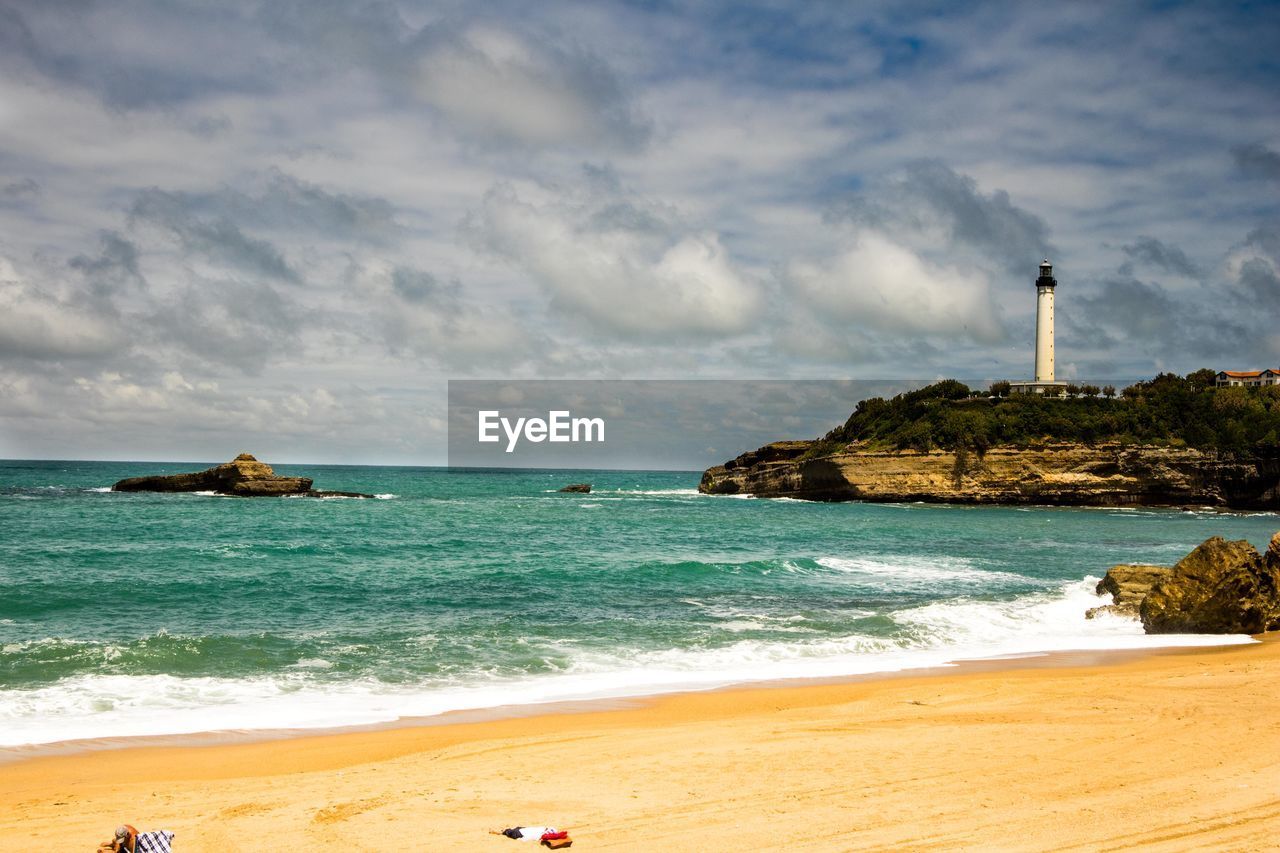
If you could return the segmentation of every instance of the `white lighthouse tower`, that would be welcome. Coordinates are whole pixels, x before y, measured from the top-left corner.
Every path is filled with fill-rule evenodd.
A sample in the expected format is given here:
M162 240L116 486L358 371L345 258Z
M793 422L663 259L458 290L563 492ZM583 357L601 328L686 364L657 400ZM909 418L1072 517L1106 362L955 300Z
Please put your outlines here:
M1057 283L1052 274L1052 264L1046 259L1039 265L1039 277L1036 281L1037 297L1037 311L1034 379L1035 383L1053 383L1055 371L1054 348L1054 293Z
M1057 282L1053 275L1053 265L1046 259L1039 266L1039 276L1036 280L1037 302L1034 380L1011 383L1011 392L1045 394L1052 396L1060 396L1068 383L1055 381L1054 320L1054 301Z

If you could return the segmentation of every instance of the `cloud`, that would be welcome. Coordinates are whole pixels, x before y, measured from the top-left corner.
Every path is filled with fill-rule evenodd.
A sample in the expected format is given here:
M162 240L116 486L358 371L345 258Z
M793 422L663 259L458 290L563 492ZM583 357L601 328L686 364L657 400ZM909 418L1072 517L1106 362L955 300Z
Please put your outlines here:
M184 194L153 189L141 193L130 209L131 221L152 224L170 233L187 252L249 274L292 283L301 282L301 276L286 260L280 250L269 241L248 236L228 215L201 215L194 210L189 197Z
M327 75L341 68L359 68L373 75L389 95L430 111L440 119L440 129L487 148L510 146L543 147L568 145L597 150L635 151L650 137L650 124L611 65L584 45L556 36L561 27L540 27L537 15L524 8L512 15L443 12L418 29L408 26L396 4L376 2L353 4L332 0L309 4L292 0L262 5L255 17L289 52L289 66Z
M92 94L113 109L132 110L171 106L219 93L264 93L272 87L270 75L264 74L256 37L239 28L240 16L203 3L155 3L101 4L89 2L17 2L0 9L0 61L13 71L25 75L37 75ZM139 27L138 16L145 20L145 27Z
M121 291L132 286L145 286L146 282L139 267L139 252L136 245L116 232L108 230L101 233L99 251L96 256L77 255L68 262L70 267L80 272L86 280L90 294L101 300L109 300Z
M1258 308L1280 300L1280 230L1257 227L1229 253L1220 269L1211 275L1204 273L1178 248L1147 237L1124 247L1127 259L1114 274L1104 278L1095 292L1073 296L1059 311L1069 332L1066 339L1131 358L1140 352L1160 358L1175 341L1179 353L1215 365L1269 364L1280 357L1280 335L1275 330L1271 314ZM1174 289L1136 275L1141 272L1171 272L1193 280L1193 286Z
M405 41L411 31L394 3L377 0L354 2L347 0L273 0L256 6L252 16L254 25L261 28L279 44L289 48L289 66L311 74L346 67L364 67L383 68L397 63Z
M685 225L675 211L631 194L598 178L579 191L559 192L540 202L524 199L512 186L504 183L488 191L479 209L470 215L464 227L476 246L505 260L536 282L550 298L553 309L589 324L575 328L590 335L614 335L651 340L727 336L746 331L762 307L760 287L753 277L734 262L716 232Z
M32 196L37 195L40 191L40 185L33 179L29 177L19 180L10 181L0 185L0 198L17 198L25 196Z
M1132 263L1126 268L1131 270L1135 264L1150 268L1154 268L1189 278L1198 278L1201 274L1199 269L1180 248L1166 244L1152 237L1142 236L1132 243L1123 246L1122 250Z
M833 257L819 262L796 261L789 265L784 276L790 285L822 314L833 319L888 333L929 335L991 343L1002 340L1005 333L986 277L931 263L880 232L867 229L860 232L849 245Z
M146 316L134 318L157 343L197 357L202 361L232 366L247 373L260 373L271 356L293 351L305 334L316 338L324 326L309 321L315 318L315 312L302 309L268 282L197 278L157 303Z
M1253 312L1260 306L1273 304L1280 299L1280 228L1273 226L1255 228L1246 237L1227 257L1227 274L1234 281L1232 291L1241 309Z
M100 358L122 350L127 342L124 335L114 324L77 305L23 279L8 259L0 256L0 354L7 358L38 359L79 359Z
M0 368L0 391L19 391L28 407L20 413L0 412L0 420L15 424L21 418L51 434L64 435L68 422L51 415L50 409L72 410L95 429L88 441L98 453L116 458L197 459L210 462L222 461L247 447L269 462L309 461L295 450L300 444L338 460L350 458L353 435L363 435L384 454L393 446L401 454L421 449L422 441L440 440L428 415L431 409L418 403L413 396L389 397L356 386L334 387L313 383L296 383L284 387L256 380L248 385L209 381L178 370L106 370L72 373L67 381L39 389L30 381L13 380ZM421 435L386 436L385 423L418 420ZM121 430L125 436L101 441L97 436L109 436ZM34 448L43 445L28 438Z
M893 234L911 234L914 247L928 254L987 258L1009 271L1023 275L1046 255L1053 253L1047 223L1039 216L1013 204L1008 193L1000 189L984 195L973 178L959 173L938 160L923 160L906 164L900 175L873 186L832 209L829 215L835 221L843 220Z
M1243 174L1250 177L1257 177L1270 180L1280 180L1280 154L1259 142L1233 147L1231 151L1233 160L1238 170Z
M448 122L476 136L536 146L567 145L635 149L644 144L651 130L605 61L581 48L567 48L488 23L474 23L461 27L427 27L414 39L410 89L420 101L441 112Z
M314 183L302 180L273 167L267 170L254 189L247 192L224 188L217 193L195 199L201 204L223 211L238 223L270 230L298 232L344 241L365 241L382 243L399 234L402 229L395 219L393 206L381 197L329 191Z
M495 366L510 370L532 358L542 343L541 336L531 331L500 304L485 304L467 300L462 287L457 281L443 282L433 273L409 266L371 260L354 266L347 273L351 298L372 314L376 342L394 354L412 354L462 371Z
M1099 295L1077 297L1072 316L1088 317L1093 325L1117 331L1116 341L1149 344L1170 336L1186 337L1192 325L1185 322L1185 311L1162 286L1119 274L1104 281Z
M807 248L780 265L781 300L774 310L774 344L793 356L824 363L890 371L887 375L918 375L919 365L934 363L946 352L953 370L1010 338L1001 296L1012 285L1023 286L1041 258L1051 250L1046 222L1017 205L1004 190L983 191L975 180L935 160L916 161L848 193L828 206L822 223L806 235Z

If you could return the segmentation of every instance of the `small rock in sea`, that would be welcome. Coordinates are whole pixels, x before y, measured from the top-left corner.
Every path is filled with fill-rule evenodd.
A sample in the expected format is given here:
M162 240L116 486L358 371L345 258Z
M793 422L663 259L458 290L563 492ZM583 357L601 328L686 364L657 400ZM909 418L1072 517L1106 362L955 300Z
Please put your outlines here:
M230 462L200 472L127 478L114 483L112 490L120 492L139 491L174 492L212 491L218 494L245 497L309 496L314 497L351 497L370 498L374 496L361 493L312 490L312 478L278 476L272 468L248 453L242 453Z
M591 492L592 485L588 483L581 483L579 484L568 484L557 491L565 493L581 493L585 494Z

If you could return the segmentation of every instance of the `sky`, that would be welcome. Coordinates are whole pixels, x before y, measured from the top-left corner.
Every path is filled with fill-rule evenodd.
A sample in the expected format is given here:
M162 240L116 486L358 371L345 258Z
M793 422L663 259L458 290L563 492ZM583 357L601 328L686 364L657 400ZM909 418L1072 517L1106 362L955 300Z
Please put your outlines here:
M893 379L953 376L1019 379L1031 375L1036 265L1046 256L1056 264L1058 378L1142 377L1166 370L1280 368L1280 5L1219 3L635 2L394 2L390 0L0 0L0 457L222 460L246 449L271 462L443 463L448 379Z

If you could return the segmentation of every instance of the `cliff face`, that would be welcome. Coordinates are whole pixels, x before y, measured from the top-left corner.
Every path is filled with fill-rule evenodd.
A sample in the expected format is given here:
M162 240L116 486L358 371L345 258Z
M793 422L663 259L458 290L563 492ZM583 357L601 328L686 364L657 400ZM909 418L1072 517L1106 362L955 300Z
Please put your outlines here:
M1112 506L1206 505L1245 509L1280 509L1280 460L1240 462L1195 449L1146 446L1055 444L1026 448L994 447L980 457L975 452L873 450L854 444L835 454L801 459L815 445L809 441L773 443L705 471L698 490L714 494L751 494L763 497L788 497L824 501L865 500L875 502L924 501L935 502Z

